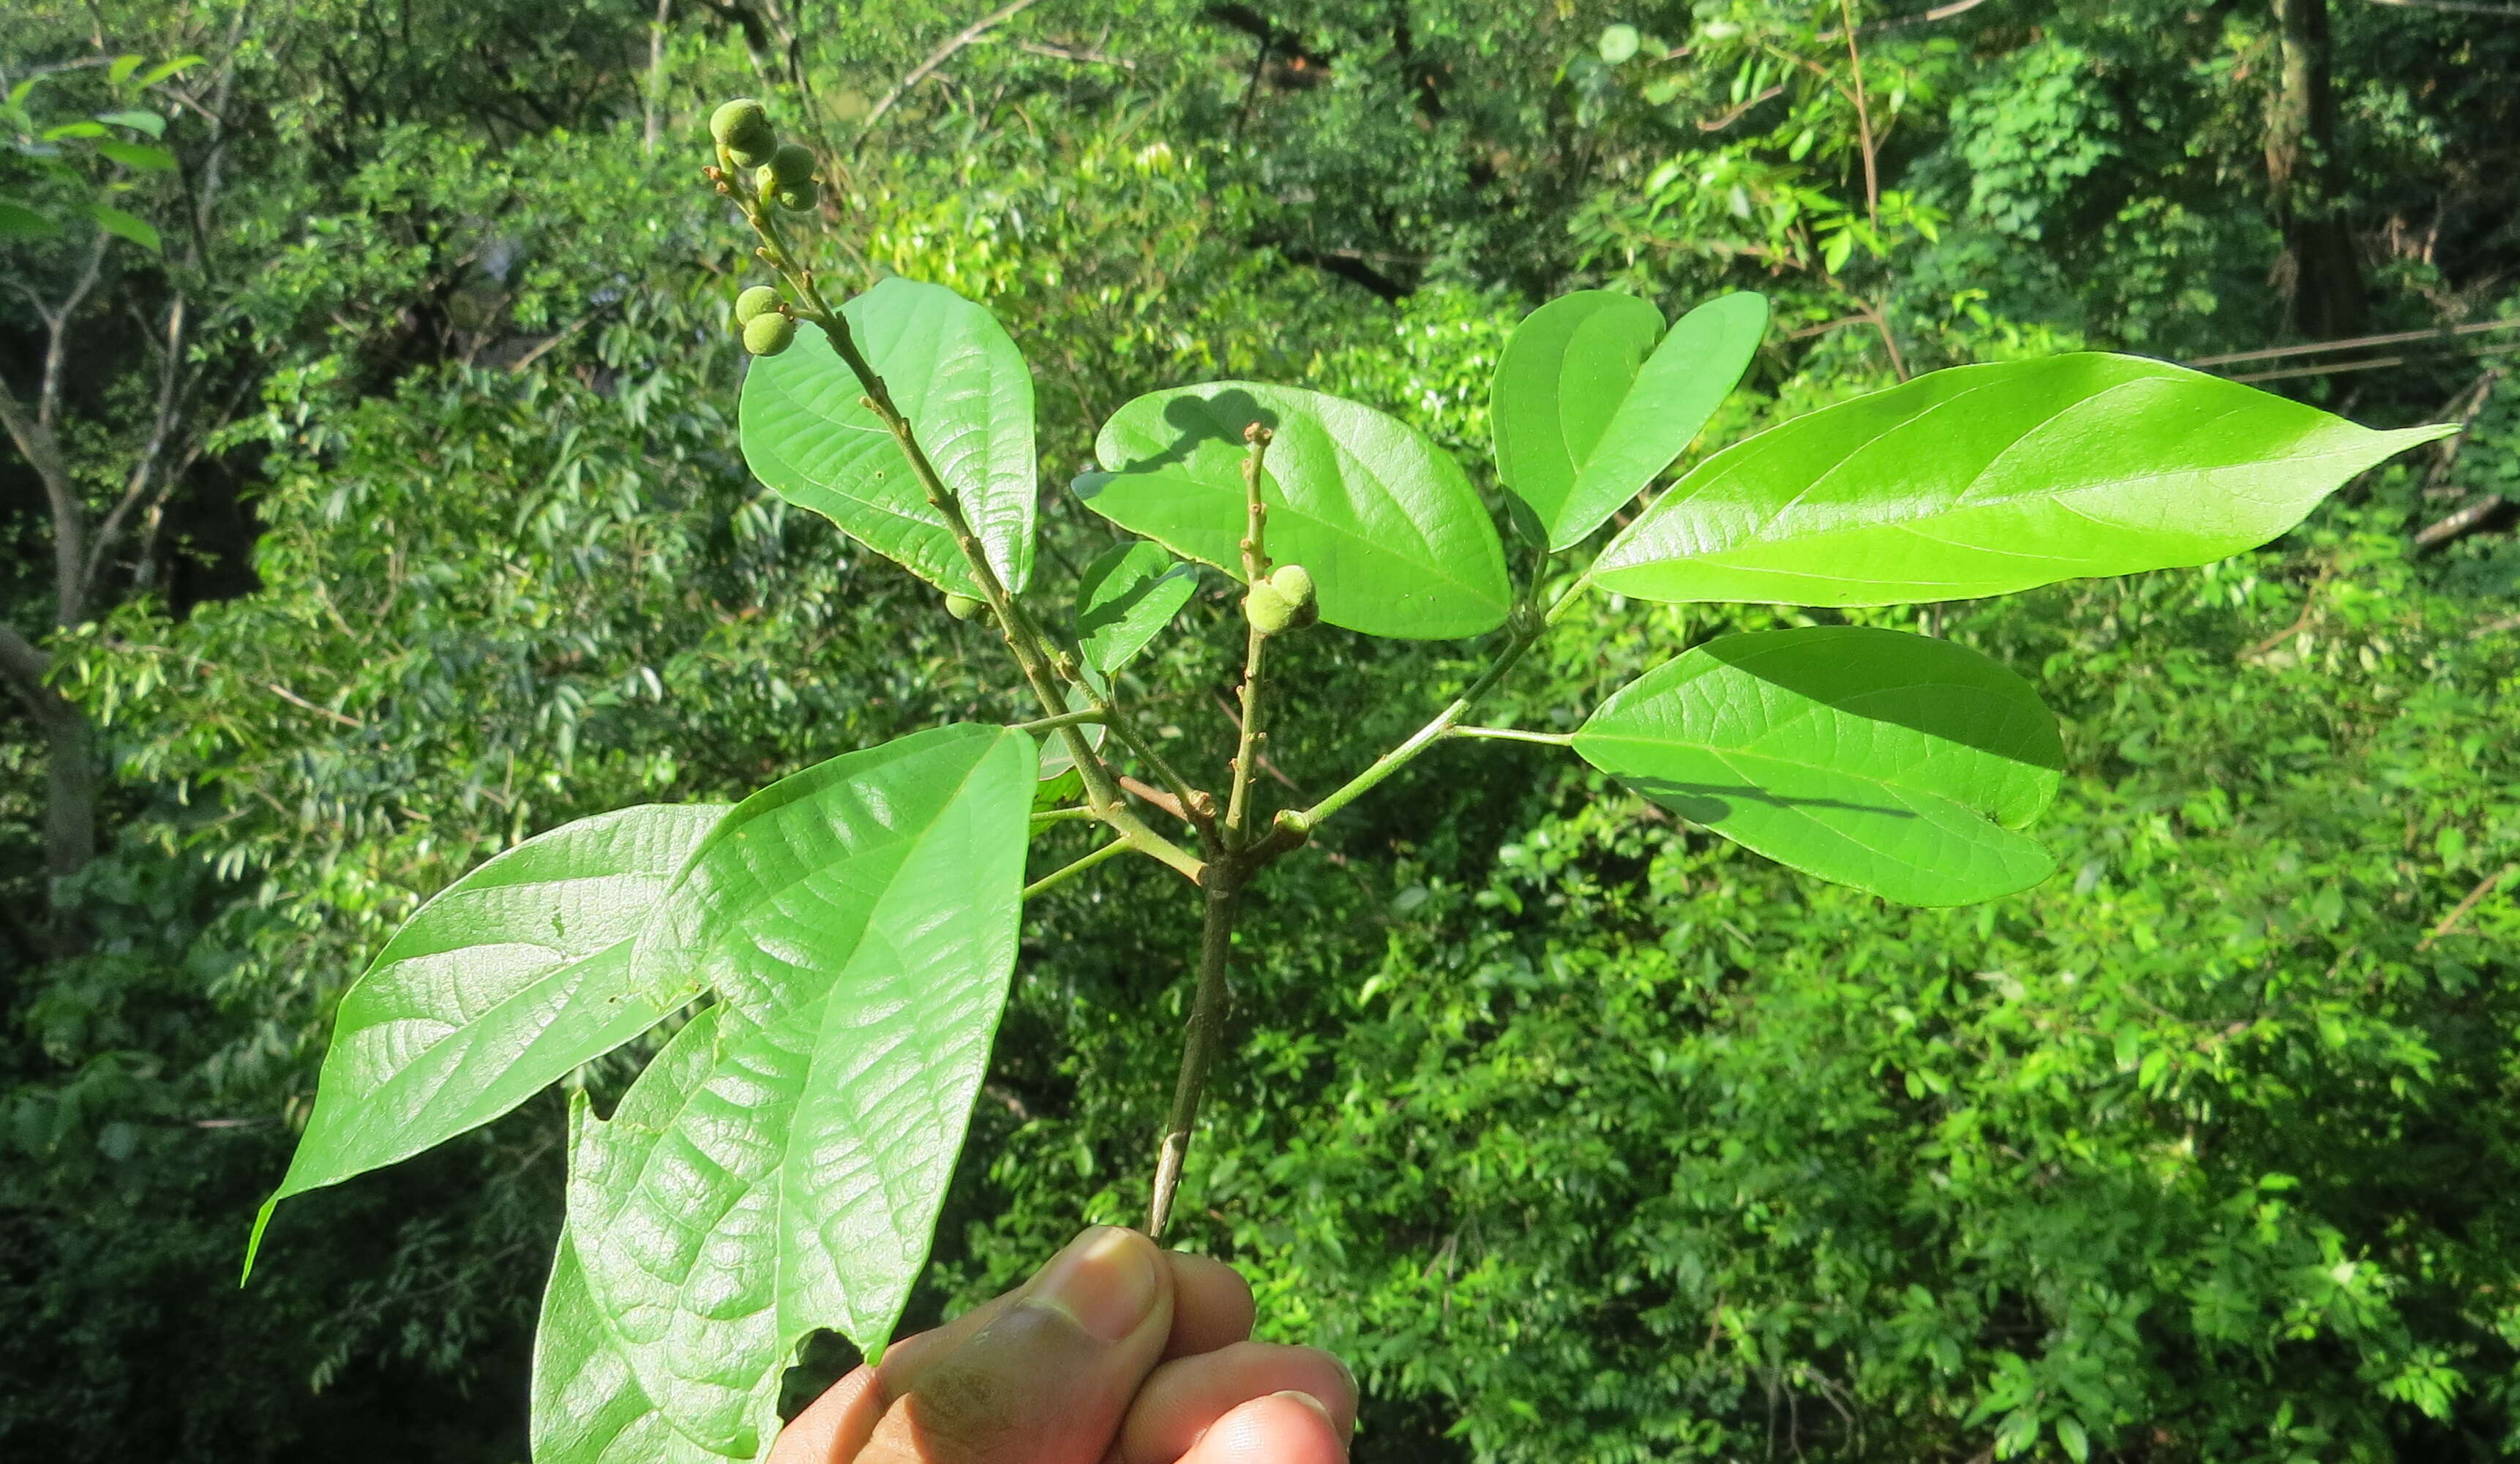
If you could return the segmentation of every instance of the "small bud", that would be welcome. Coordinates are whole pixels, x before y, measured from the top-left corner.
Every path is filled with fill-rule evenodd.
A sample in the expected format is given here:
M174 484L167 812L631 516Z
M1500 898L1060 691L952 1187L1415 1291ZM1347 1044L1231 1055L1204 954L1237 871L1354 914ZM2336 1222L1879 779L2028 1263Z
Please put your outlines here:
M750 99L737 99L721 105L712 115L710 128L713 139L728 152L739 165L753 166L766 161L777 150L777 136L760 102Z
M739 327L746 326L755 319L778 309L781 297L775 288L767 286L753 286L741 292L734 307L734 322Z
M1318 623L1319 615L1315 583L1308 570L1299 564L1287 563L1278 567L1266 582L1287 608L1288 618L1286 629L1301 629Z
M1263 636L1274 636L1292 628L1295 623L1295 610L1270 581L1265 579L1250 588L1243 599L1243 606L1250 625Z
M974 598L950 592L945 599L945 606L949 614L959 621L968 621L985 609L984 601Z
M775 356L785 351L794 339L795 330L793 321L784 314L768 313L756 317L742 327L742 341L745 349L754 356Z
M766 162L770 176L781 186L790 187L812 182L816 159L810 149L792 142L780 145Z

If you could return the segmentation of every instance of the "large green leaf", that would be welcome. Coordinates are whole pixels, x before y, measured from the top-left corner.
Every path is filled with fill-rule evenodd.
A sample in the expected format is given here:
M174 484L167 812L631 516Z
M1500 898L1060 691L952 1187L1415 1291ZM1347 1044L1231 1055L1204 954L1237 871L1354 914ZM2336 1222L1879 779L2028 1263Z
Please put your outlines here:
M1020 590L1030 578L1037 485L1033 381L1018 350L989 311L943 287L894 277L841 306L857 343L886 384L1007 587ZM948 592L977 596L977 589L943 518L924 498L896 440L862 402L863 388L818 327L803 325L788 351L753 362L744 381L740 412L742 449L753 472L783 497L828 517L856 539Z
M1767 326L1768 302L1757 293L1735 292L1702 304L1662 336L1660 312L1634 296L1597 289L1563 296L1528 316L1509 340L1492 384L1492 418L1501 478L1531 510L1552 551L1576 545L1668 467L1688 446L1747 369Z
M567 1072L630 1040L698 994L698 984L669 970L634 977L630 955L639 930L687 859L727 811L724 805L650 805L599 816L557 828L493 858L443 890L400 928L340 1002L308 1125L281 1185L261 1209L248 1244L247 1269L279 1202L407 1157L505 1113Z
M1246 507L1242 471L1245 427L1256 421L1274 429L1263 480L1267 548L1273 561L1306 566L1317 584L1322 620L1349 629L1400 639L1445 639L1477 635L1503 624L1511 602L1502 549L1487 511L1457 463L1415 428L1372 408L1304 389L1227 381L1150 393L1126 404L1102 429L1096 450L1107 472L1085 474L1074 485L1080 499L1114 522L1240 579Z
M609 1123L582 1123L573 1148L568 1221L591 1292L640 1391L684 1436L717 1452L747 1457L762 1438L761 1385L810 1330L833 1327L870 1350L886 1340L920 1267L985 1065L1013 959L1037 754L1027 734L994 727L951 726L833 760L775 784L738 806L701 847L640 939L636 967L689 973L722 998L710 1063L696 1083L685 1065L641 1077Z
M2205 563L2259 545L2288 530L2335 486L2398 452L2455 430L2445 425L2379 432L2253 388L2147 359L2089 352L2026 362L1956 368L1808 415L1729 448L1698 466L1614 539L1596 564L1600 587L1640 599L1861 605L1986 597L2066 579Z
M1163 630L1197 590L1197 570L1178 562L1159 546L1141 541L1116 547L1097 558L1085 571L1079 587L1075 629L1081 655L1087 664L1107 675L1117 672Z
M2018 831L2051 801L2063 755L2055 721L2024 681L1991 660L1950 642L1863 627L1822 627L1721 637L1646 674L1606 700L1574 735L1579 755L1681 815L1797 869L1912 905L1945 906L1987 900L2036 884L2053 869L2046 849Z
M571 1230L564 1227L545 1294L534 1348L530 1415L531 1456L540 1464L714 1464L728 1456L703 1447L674 1428L633 1375L618 1323L596 1302ZM716 1024L722 1008L705 1008L653 1059L613 1120L614 1125L668 1119L679 1102L705 1081L715 1054ZM748 1408L757 1417L776 1404L781 1373L775 1368L764 1373ZM583 1131L583 1099L572 1110L572 1131Z

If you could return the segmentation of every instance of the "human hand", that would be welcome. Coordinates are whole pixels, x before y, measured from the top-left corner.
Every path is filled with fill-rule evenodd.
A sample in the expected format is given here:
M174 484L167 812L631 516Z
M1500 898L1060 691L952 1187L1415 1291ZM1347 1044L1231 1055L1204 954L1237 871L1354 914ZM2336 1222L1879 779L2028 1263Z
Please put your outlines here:
M779 1435L767 1464L1343 1464L1356 1407L1355 1384L1338 1359L1320 1350L1250 1342L1255 1308L1249 1288L1231 1267L1207 1258L1160 1250L1138 1231L1097 1226L1083 1233L1027 1283L943 1326L891 1346L877 1367L860 1366L795 1417Z

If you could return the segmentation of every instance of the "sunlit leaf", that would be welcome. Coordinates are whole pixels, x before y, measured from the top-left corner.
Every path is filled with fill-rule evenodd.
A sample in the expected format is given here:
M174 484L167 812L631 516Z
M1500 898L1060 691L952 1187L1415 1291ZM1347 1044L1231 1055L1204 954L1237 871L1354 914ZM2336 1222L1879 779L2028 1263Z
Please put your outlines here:
M1097 558L1084 572L1078 594L1075 633L1084 660L1106 674L1115 673L1166 628L1197 589L1197 570L1176 560L1159 546L1142 541L1116 547Z
M2446 425L2378 432L2278 396L2161 362L2088 352L2034 361L1955 368L1800 418L1718 453L1679 481L1603 550L1595 571L1601 588L1648 600L1744 600L1832 606L1981 598L2065 579L2212 562L2283 534L2337 485L2399 452L2456 430Z
M632 978L632 941L692 852L727 810L723 805L650 805L598 816L554 829L487 861L431 899L401 927L341 1000L308 1122L283 1182L262 1208L248 1245L248 1269L274 1210L285 1199L403 1159L505 1113L574 1068L622 1044L690 1000L699 990L688 977L650 987Z
M1028 735L994 727L950 726L836 759L776 783L738 806L706 839L640 940L633 967L701 981L721 998L708 1060L652 1066L608 1122L582 1122L573 1147L568 1224L597 1307L615 1323L615 1347L640 1390L684 1436L719 1452L748 1458L764 1437L763 1387L808 1331L832 1327L869 1349L886 1340L920 1268L988 1055L1012 963L1037 755Z
M185 55L154 66L140 75L134 84L143 89L156 85L182 70L202 63L205 59L198 55Z
M1721 637L1648 673L1607 698L1575 734L1575 751L1665 807L1794 868L1908 904L1945 906L1983 901L2036 884L2053 870L2048 851L2018 831L2053 799L2063 752L2054 719L2020 677L1955 643L1868 627L1819 627Z
M571 1232L564 1227L545 1294L535 1339L530 1406L530 1445L535 1464L718 1464L728 1456L707 1449L676 1430L646 1393L632 1371L616 1321L596 1302ZM653 1060L641 1082L643 1105L667 1096L687 1096L704 1081L713 1055L718 1008L701 1011ZM775 1407L781 1375L775 1368L760 1378L746 1410L759 1418ZM572 1126L583 1124L582 1110L572 1110Z
M1096 451L1108 471L1084 475L1074 485L1080 499L1112 521L1239 579L1246 513L1244 430L1255 421L1273 429L1262 486L1267 553L1276 563L1300 563L1315 577L1322 620L1350 629L1404 640L1474 636L1503 624L1511 600L1501 546L1487 510L1457 463L1415 428L1370 407L1304 389L1229 381L1150 393L1126 404L1102 429Z
M890 391L1005 585L1019 590L1029 579L1038 484L1032 377L1015 346L990 312L945 288L893 277L840 307L858 344ZM942 515L928 503L895 438L863 403L864 389L818 327L807 324L787 352L752 362L741 399L741 445L753 473L785 498L828 517L847 533L947 592L977 596L978 590Z
M1566 549L1581 541L1665 470L1688 445L1738 380L1760 344L1768 317L1767 299L1749 291L1727 294L1697 307L1662 335L1659 313L1643 301L1607 291L1583 291L1552 302L1528 318L1509 340L1491 389L1500 476L1536 515L1551 549Z

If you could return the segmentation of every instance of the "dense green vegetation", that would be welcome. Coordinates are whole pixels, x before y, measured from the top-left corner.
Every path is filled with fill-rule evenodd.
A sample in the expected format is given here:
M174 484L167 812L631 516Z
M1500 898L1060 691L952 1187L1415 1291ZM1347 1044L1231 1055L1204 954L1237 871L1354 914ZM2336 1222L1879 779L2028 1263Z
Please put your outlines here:
M1929 367L2092 344L2185 359L2520 315L2520 22L2412 6L1865 8L1439 0L1382 6L1042 0L906 79L987 9L910 2L825 18L787 5L26 5L0 19L13 142L0 163L0 371L16 448L0 460L0 1447L52 1457L301 1458L349 1448L449 1460L521 1457L523 1350L559 1216L561 1103L548 1097L430 1157L291 1202L249 1290L232 1286L246 1225L286 1164L340 989L419 899L524 834L628 801L723 799L826 755L997 704L992 645L926 613L930 593L748 480L730 436L742 357L721 323L747 261L689 165L708 98L747 88L814 118L866 267L949 283L1004 317L1040 373L1049 483L1085 465L1092 426L1147 388L1241 374L1354 395L1483 449L1485 380L1511 322L1548 292L1608 284L1678 307L1734 286L1775 295L1781 324L1709 443ZM1813 885L1627 800L1552 748L1435 752L1263 889L1234 1033L1179 1230L1255 1276L1271 1326L1350 1356L1367 1386L1366 1458L1970 1457L1990 1449L2191 1460L2499 1457L2520 1436L2520 1212L2513 1211L2515 753L2520 397L2489 333L2228 367L2243 373L2398 357L2394 366L2271 382L2376 425L2467 419L2469 434L2369 477L2277 547L2226 564L1929 612L1691 613L1610 602L1511 687L1532 713L1582 704L1714 630L1838 620L1939 628L2029 675L2065 717L2071 776L2046 832L2069 873L1993 907L1921 912ZM1028 950L919 1315L996 1290L1083 1221L1136 1216L1170 1078L1192 939L1168 874L1118 865L1055 896ZM1469 649L1317 633L1289 650L1318 698L1279 730L1278 769L1310 790L1423 720L1426 684L1471 673ZM1166 671L1226 688L1237 610L1218 586ZM1042 575L1063 585L1111 534L1049 494ZM1224 716L1186 702L1183 741L1221 754ZM582 1075L616 1092L635 1053Z

